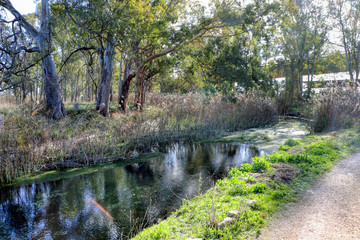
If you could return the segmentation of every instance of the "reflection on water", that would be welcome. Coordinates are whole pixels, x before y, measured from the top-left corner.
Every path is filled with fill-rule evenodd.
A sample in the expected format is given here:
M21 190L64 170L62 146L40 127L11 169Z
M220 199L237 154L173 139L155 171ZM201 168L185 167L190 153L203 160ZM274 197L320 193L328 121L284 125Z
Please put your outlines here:
M243 144L232 145L228 144L194 144L184 145L176 144L168 149L168 153L163 158L158 158L142 163L102 170L93 174L83 175L51 182L8 188L0 190L0 239L117 239L128 236L130 232L135 233L145 226L150 225L166 217L181 205L182 199L190 199L200 192L208 189L213 185L215 180L224 177L233 166L239 166L245 162L250 162L252 157L260 154L259 150L255 147Z

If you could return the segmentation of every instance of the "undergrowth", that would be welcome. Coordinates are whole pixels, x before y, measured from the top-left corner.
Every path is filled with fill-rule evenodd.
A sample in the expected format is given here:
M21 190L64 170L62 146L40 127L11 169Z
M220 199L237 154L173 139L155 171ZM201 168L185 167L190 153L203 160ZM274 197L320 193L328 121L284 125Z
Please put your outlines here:
M220 135L226 131L233 131L267 125L276 122L276 113L273 102L254 93L237 95L237 103L223 102L220 96L209 97L198 94L177 95L173 94L149 94L148 99L149 104L143 112L129 112L125 115L113 110L111 118L106 119L93 110L93 104L79 104L78 110L72 105L67 105L68 116L61 121L53 122L38 114L33 116L33 108L29 106L6 108L0 108L0 113L5 114L5 128L0 133L0 184L8 183L21 176L47 170L88 166L107 163L137 157L140 153L161 152L168 143L173 141L203 139Z
M187 239L191 237L205 239L254 239L260 235L262 227L268 222L269 217L287 202L295 201L302 191L308 188L318 176L329 170L335 162L352 148L360 145L359 131L353 132L346 132L338 136L310 136L300 141L296 140L288 140L279 148L284 150L279 150L273 154L255 158L252 164L244 164L239 168L233 168L227 178L217 181L215 187L189 201L184 201L182 207L167 219L156 225L142 231L133 239ZM233 209L241 213L234 218L232 223L220 228L218 223L222 222ZM294 153L290 151L294 147L300 148L304 151ZM282 175L280 168L286 168L290 175Z

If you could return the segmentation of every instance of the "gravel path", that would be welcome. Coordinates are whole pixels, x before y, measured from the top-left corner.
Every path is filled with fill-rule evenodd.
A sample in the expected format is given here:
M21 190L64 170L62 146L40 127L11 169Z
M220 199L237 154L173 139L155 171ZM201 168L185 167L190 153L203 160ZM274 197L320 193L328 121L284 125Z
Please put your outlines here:
M273 220L273 221L260 237L260 239L267 240L277 240L284 239L289 240L293 239L312 240L320 240L324 239L329 240L341 240L356 239L360 240L360 153L352 155L336 164L332 171L321 177L311 190L308 190L300 200L292 205L281 211Z

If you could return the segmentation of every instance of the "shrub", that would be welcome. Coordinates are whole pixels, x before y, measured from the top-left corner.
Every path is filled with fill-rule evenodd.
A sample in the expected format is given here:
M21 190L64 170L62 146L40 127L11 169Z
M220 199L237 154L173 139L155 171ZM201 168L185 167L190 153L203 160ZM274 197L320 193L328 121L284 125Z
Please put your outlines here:
M252 170L252 165L248 163L245 163L241 165L240 170L241 171L245 173L251 172Z

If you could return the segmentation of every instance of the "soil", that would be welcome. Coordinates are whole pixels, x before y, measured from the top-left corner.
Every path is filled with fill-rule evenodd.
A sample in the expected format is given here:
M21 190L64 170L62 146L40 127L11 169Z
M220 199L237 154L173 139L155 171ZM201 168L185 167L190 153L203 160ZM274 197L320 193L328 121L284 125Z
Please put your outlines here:
M360 239L360 152L352 155L336 164L332 171L323 176L319 180L310 190L306 191L304 195L298 202L288 206L275 216L272 222L264 231L260 238L266 240L278 240L283 239L290 240L292 239L313 240L317 239L336 240Z
M293 165L294 164L286 163L276 163L271 166L274 168L275 168L275 172L272 176L271 174L271 179L275 181L279 181L284 183L288 183L289 182L298 175L299 171L294 168Z

